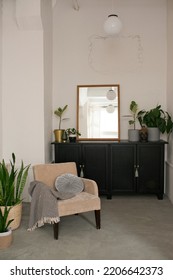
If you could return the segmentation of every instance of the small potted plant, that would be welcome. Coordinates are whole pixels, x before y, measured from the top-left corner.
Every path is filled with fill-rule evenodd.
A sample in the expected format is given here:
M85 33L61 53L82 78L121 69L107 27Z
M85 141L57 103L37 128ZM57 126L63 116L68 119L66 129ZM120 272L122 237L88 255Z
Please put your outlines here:
M6 164L4 160L3 159L0 163L0 207L3 214L7 206L7 208L11 208L10 213L8 213L9 219L13 219L13 222L11 224L11 230L16 229L20 226L22 211L22 197L23 189L24 189L27 178L30 165L24 166L24 164L22 160L20 168L16 168L15 154L13 152L12 154L12 161L10 161L10 164Z
M0 249L4 249L9 247L11 245L12 241L12 231L10 227L9 227L10 225L13 221L13 219L9 220L9 213L12 207L8 208L6 206L3 212L1 208L0 209Z
M148 140L151 141L156 141L160 140L160 131L162 134L166 133L169 141L169 138L170 134L173 130L173 122L171 117L169 113L161 108L161 105L157 105L156 107L151 109L148 111L143 110L141 114L142 118L141 116L142 123L146 125L148 129Z
M77 135L78 136L80 136L82 134L74 128L68 128L67 130L66 128L67 137L68 135L69 142L76 142Z
M142 127L141 120L141 116L143 111L138 112L138 105L135 101L131 101L129 109L130 109L131 115L127 115L128 117L132 117L131 121L130 119L129 121L129 125L132 125L133 127L132 129L128 129L128 137L129 141L139 141L139 129L136 128L136 121L140 121L139 122Z
M62 118L62 117L64 113L68 107L68 105L65 105L63 108L59 107L54 111L54 114L59 118L59 122L58 129L56 129L54 130L55 140L57 142L62 142L62 136L64 132L64 129L61 129L61 124L63 120L67 120L69 118Z

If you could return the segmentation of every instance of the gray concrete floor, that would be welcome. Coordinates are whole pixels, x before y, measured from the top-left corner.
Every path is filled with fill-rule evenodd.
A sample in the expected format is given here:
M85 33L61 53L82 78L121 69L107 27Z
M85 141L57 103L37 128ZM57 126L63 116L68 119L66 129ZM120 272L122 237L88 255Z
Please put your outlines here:
M132 196L117 196L108 201L105 197L101 197L102 203L102 208L101 215L102 221L100 230L96 230L94 218L94 214L91 212L75 216L70 216L61 218L59 236L59 240L54 240L53 235L53 230L51 225L46 225L32 232L27 232L29 213L29 203L24 203L23 207L22 222L20 228L13 232L13 243L11 247L4 250L0 250L0 260L28 260L26 259L34 260L71 260L75 259L82 260L128 260L173 260L173 206L166 197L162 200L158 200L155 196L142 196L138 197Z

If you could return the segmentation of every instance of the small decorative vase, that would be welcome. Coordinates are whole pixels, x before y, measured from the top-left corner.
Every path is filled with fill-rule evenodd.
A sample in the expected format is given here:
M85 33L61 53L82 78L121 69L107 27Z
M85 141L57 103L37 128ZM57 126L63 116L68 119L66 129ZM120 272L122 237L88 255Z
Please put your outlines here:
M67 142L67 134L65 130L64 131L62 135L62 142L65 142L63 143Z
M139 130L139 134L140 142L147 142L148 140L148 131L146 127L143 127Z

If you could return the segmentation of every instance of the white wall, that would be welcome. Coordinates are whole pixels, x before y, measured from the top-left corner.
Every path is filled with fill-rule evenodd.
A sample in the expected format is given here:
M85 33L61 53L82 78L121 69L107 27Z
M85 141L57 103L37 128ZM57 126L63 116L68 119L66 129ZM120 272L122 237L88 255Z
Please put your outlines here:
M76 11L73 9L71 0L67 1L59 0L54 8L53 21L53 109L59 106L70 105L66 114L71 119L63 123L64 128L72 127L76 127L76 97L77 93L76 86L79 84L120 84L120 90L121 116L129 113L129 105L131 100L135 100L139 105L140 109L149 109L160 103L173 117L172 99L173 95L173 34L172 30L173 22L173 0L114 0L114 10L112 10L111 0L79 0L80 10ZM103 24L108 15L112 12L118 14L123 24L123 28L121 33L118 37L112 38L107 38L103 31ZM170 142L168 146L168 160L166 166L166 192L173 203L173 138L171 134ZM127 139L128 123L127 119L121 117L120 121L121 131L121 139ZM53 119L53 127L57 128L57 121L55 117ZM167 23L167 12L168 14L168 26Z
M173 31L172 33L173 27L173 2L172 0L168 0L168 5L167 9L168 15L168 49L167 54L168 52L167 59L167 107L169 112L173 115L173 108L172 104L173 96L173 51ZM167 159L167 172L166 174L167 182L166 184L167 188L166 190L168 195L172 202L173 203L173 154L173 136L171 135L169 142L168 148Z
M2 0L0 0L0 131L2 132ZM1 132L0 135L0 159L2 156L2 134Z
M43 0L41 2L41 14L43 26L44 33L43 34L43 42L44 54L43 58L44 64L44 137L45 141L44 142L44 146L45 162L49 162L52 160L51 153L51 145L50 145L52 138L52 115L53 117L52 108L52 55L52 5L51 1Z
M3 157L9 159L11 152L15 152L19 158L23 158L24 161L29 163L50 161L50 145L52 133L52 60L52 10L51 1L29 0L19 0L15 1L11 0L5 0L3 10L3 56L2 77L3 83L2 90L3 122L2 126L3 134L3 144L2 142Z
M52 40L51 33L52 29L51 16L51 5L50 1L36 0L3 0L3 12L2 49L3 54L2 69L2 141L1 146L2 152L2 156L7 162L11 157L11 153L15 152L18 164L22 158L25 164L31 164L46 162L51 160L50 145L52 133L52 102L51 98L52 92ZM28 196L27 189L30 181L33 180L32 169L31 167L24 196L28 200Z
M42 30L34 30L25 29L24 25L17 25L16 18L16 10L15 1L11 0L5 0L3 6L3 55L2 78L3 79L2 92L3 120L3 157L7 159L11 158L11 153L14 152L20 160L21 157L26 163L41 161L44 161L43 148L44 150L44 97L43 56L43 34Z
M121 116L129 113L129 105L131 100L135 100L139 105L141 109L148 109L160 103L166 109L166 84L167 32L167 0L132 0L114 1L114 12L118 14L123 24L123 29L119 37L113 38L106 38L103 29L103 24L109 13L111 13L111 1L103 0L79 0L80 9L78 12L74 10L70 1L59 0L54 8L53 21L53 64L53 109L68 104L69 106L66 116L71 117L69 121L64 122L64 128L76 126L76 86L79 84L120 84L120 92ZM127 139L128 120L121 118L121 139ZM57 128L57 121L54 116L53 121L54 128Z

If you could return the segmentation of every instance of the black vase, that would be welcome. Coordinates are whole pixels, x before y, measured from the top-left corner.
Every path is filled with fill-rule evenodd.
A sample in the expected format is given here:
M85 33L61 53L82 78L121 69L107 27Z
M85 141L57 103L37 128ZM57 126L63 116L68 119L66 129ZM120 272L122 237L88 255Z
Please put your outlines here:
M76 142L76 136L69 136L69 142L74 143Z

